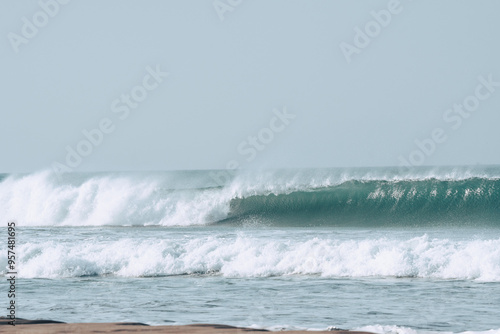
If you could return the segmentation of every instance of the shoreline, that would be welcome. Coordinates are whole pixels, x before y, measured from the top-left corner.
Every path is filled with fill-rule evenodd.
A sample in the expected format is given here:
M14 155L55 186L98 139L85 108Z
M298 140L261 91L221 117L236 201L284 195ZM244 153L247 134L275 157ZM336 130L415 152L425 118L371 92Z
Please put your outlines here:
M29 334L34 333L44 334L81 333L113 333L120 332L121 334L136 333L149 333L186 334L190 333L195 334L225 334L274 332L264 329L257 329L215 324L204 324L151 326L146 324L133 322L113 323L67 323L49 320L29 320L17 318L15 327L9 324L11 320L2 316L0 319L0 333L11 333L16 332ZM369 332L353 331L337 329L326 331L306 331L302 330L294 331L280 331L280 333L301 334L320 333L353 334L374 334Z

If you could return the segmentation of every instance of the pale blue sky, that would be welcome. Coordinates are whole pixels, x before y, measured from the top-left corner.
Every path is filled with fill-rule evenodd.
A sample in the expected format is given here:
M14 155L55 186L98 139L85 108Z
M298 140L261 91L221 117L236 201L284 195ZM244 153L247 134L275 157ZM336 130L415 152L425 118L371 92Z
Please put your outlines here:
M398 165L400 156L407 158L418 148L414 141L430 138L434 128L442 128L447 139L421 162L426 165L499 164L500 86L486 98L456 130L442 118L446 110L475 93L479 75L500 82L500 1L400 1L400 10L369 44L347 62L340 48L342 42L353 44L356 26L361 28L374 19L370 12L386 9L391 1L290 1L244 0L220 19L211 1L126 1L74 0L62 6L34 36L14 50L11 32L21 37L25 16L30 22L42 9L38 1L0 0L0 64L2 101L0 131L1 154L0 172L28 172L51 167L54 161L65 163L67 146L75 148L84 138L82 130L96 128L102 119L109 118L115 127L73 170L78 171L200 169L225 168L227 161L236 160L244 167L317 167ZM111 109L112 102L141 84L149 66L154 69L157 65L169 75L122 121ZM248 163L237 147L269 125L274 116L273 109L285 107L296 117ZM41 0L48 4L56 0Z

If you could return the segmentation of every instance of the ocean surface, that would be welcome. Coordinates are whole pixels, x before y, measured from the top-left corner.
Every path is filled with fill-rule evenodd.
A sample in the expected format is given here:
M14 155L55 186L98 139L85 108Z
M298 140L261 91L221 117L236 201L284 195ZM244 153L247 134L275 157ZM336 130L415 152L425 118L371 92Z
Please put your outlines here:
M500 166L434 168L300 169L249 171L189 171L134 173L67 173L59 176L49 171L18 175L0 175L0 218L3 225L3 239L7 240L7 223L14 220L17 226L16 245L18 276L16 291L17 316L30 319L42 318L70 322L109 322L130 321L158 325L213 323L272 329L360 329L383 333L454 333L469 332L500 333ZM4 282L7 271L7 243L1 242L0 253L1 275ZM7 284L1 284L3 299L7 306Z

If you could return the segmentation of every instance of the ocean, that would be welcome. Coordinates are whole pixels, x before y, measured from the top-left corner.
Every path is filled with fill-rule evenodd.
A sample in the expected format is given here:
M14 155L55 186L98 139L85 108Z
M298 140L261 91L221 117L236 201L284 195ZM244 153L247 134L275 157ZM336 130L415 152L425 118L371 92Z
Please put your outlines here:
M358 329L381 333L500 333L500 167L496 166L403 168L284 169L274 170L72 173L57 175L50 171L0 176L0 218L4 227L3 239L7 240L7 222L16 222L16 293L17 317L32 319L49 319L67 322L141 322L153 325L174 325L198 323L214 323L268 329ZM7 277L7 243L1 242L0 258L2 281ZM7 300L7 284L2 284L3 301Z

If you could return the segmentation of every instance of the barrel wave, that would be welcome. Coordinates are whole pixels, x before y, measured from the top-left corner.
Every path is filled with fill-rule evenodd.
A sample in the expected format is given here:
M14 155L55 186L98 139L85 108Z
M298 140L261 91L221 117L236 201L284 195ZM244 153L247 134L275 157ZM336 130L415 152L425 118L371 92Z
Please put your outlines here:
M15 219L23 226L95 226L108 225L131 226L178 226L257 223L266 225L313 226L344 225L381 226L392 225L415 226L436 224L483 225L498 225L500 221L500 170L496 167L489 170L422 170L410 173L397 170L331 170L279 170L238 174L223 184L219 184L214 180L212 171L140 173L104 173L68 174L60 178L49 171L23 175L3 175L0 179L0 214L4 220Z
M459 180L440 180L436 179L420 180L387 181L381 180L362 181L354 180L335 186L310 189L283 194L256 195L243 198L235 198L231 200L231 209L229 216L235 218L258 215L263 217L280 218L286 217L286 221L304 221L308 216L317 223L336 224L361 222L386 224L391 223L450 223L465 222L472 223L484 222L494 223L500 220L500 179L475 178Z

